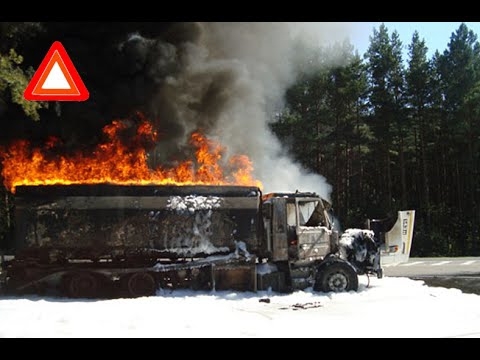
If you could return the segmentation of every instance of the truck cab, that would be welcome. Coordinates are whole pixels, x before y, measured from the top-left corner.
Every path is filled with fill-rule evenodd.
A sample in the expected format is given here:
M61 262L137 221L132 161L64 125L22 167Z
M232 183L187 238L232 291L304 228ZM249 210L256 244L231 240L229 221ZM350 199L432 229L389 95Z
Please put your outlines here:
M268 248L274 261L310 262L323 259L327 255L338 248L338 232L334 230L332 218L329 213L330 206L325 200L313 193L271 193L263 196L264 220Z
M263 212L265 235L267 251L272 262L276 265L276 269L266 276L260 271L259 284L265 288L268 284L277 290L283 290L274 286L284 283L286 290L301 289L311 286L317 291L328 292L332 291L336 292L358 290L358 275L373 274L382 277L382 270L380 266L380 250L378 245L375 241L373 231L356 229L349 229L340 236L334 225L334 219L329 202L315 193L298 191L294 193L270 193L263 195ZM273 283L268 281L274 279Z

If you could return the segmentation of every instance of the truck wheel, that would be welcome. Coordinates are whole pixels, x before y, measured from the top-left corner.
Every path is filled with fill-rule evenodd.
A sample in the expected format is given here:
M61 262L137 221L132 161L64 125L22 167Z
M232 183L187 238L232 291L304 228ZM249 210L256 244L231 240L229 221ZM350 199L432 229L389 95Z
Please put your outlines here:
M336 261L326 266L322 267L317 274L314 286L314 291L329 292L340 292L357 291L358 287L358 277L354 269L347 263Z
M128 291L129 296L134 297L151 296L155 295L157 289L157 285L154 277L150 274L146 272L138 272L130 275L126 280L126 287Z
M79 272L69 275L66 279L66 292L67 296L74 298L90 298L98 296L98 282L95 276L89 273L85 272Z

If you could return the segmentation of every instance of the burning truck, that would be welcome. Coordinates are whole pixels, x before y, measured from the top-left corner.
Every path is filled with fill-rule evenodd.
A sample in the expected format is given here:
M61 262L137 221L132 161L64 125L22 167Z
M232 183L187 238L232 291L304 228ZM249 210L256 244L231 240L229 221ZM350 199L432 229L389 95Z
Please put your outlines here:
M328 203L316 194L299 192L262 194L260 188L247 186L141 186L99 184L95 185L70 185L20 186L16 188L15 233L7 248L14 257L3 262L4 288L12 292L28 292L55 291L67 297L92 297L118 295L132 297L154 295L158 289L176 288L252 291L262 290L291 291L311 286L318 291L349 291L358 289L358 275L371 274L382 277L380 262L380 249L370 230L360 230L354 235L350 230L341 237L334 229Z
M285 292L312 287L315 291L328 292L357 291L359 275L382 277L381 256L382 246L373 230L366 229L349 229L341 234L336 230L329 202L313 192L263 193L259 185L238 185L240 178L250 184L255 183L244 168L239 169L232 181L219 180L220 168L209 161L219 156L208 156L215 147L196 136L198 164L196 173L186 172L187 166L180 166L174 171L153 172L144 165L145 153L126 151L119 142L111 141L98 147L95 161L79 156L75 158L60 158L54 163L46 161L39 149L11 148L2 164L5 185L15 193L14 233L2 244L0 286L5 293L50 293L74 298L111 297L137 297L154 295L160 289L228 290L245 291L267 290ZM104 173L109 169L123 169L117 179ZM77 170L84 160L88 160L87 173ZM107 130L112 138L121 123ZM139 174L145 181L133 181ZM120 155L118 162L113 160L115 155ZM178 177L189 173L191 178Z

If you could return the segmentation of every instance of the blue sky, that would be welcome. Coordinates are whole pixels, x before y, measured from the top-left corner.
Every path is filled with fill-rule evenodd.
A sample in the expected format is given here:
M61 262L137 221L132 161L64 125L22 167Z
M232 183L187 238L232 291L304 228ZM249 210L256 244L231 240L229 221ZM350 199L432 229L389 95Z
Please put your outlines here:
M390 34L395 30L399 33L402 43L406 48L411 42L412 36L415 30L419 31L420 38L423 38L428 49L428 57L430 58L437 49L441 54L446 49L452 35L459 27L462 22L384 22ZM351 42L359 52L360 55L363 55L367 49L369 44L369 37L373 35L373 28L378 29L382 22L363 22L357 24L355 33L351 38ZM474 32L480 38L480 22L465 22L468 28ZM409 52L405 48L405 54ZM406 60L406 54L404 59Z

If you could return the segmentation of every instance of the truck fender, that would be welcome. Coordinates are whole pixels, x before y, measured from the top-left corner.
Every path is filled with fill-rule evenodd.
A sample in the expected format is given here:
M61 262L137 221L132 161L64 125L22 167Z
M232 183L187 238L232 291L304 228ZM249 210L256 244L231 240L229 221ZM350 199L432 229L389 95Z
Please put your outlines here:
M317 272L321 271L322 270L326 267L335 262L341 262L345 264L350 267L353 271L357 271L355 267L349 262L339 257L334 254L329 254L323 259L317 267Z

